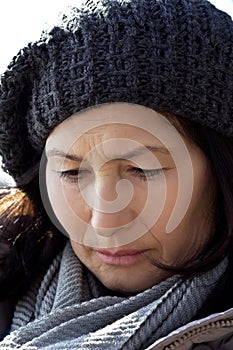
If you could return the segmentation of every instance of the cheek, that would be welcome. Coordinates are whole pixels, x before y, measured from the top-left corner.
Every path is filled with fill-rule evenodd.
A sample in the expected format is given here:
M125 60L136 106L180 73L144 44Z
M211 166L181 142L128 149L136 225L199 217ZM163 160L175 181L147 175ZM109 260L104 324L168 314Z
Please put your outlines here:
M85 233L87 229L87 223L89 219L87 213L83 210L83 206L80 202L78 191L74 188L70 188L68 192L62 185L62 182L58 175L53 173L54 172L47 171L46 176L47 188L49 203L46 209L47 202L44 201L45 208L48 214L50 214L52 206L52 212L50 217L54 225L63 233L70 238L78 242L82 243L85 237Z
M200 203L198 203L197 198L198 195L195 191L195 187L191 201L188 207L184 207L177 202L178 190L179 190L178 175L176 169L167 172L166 177L166 181L167 191L165 204L162 213L157 221L150 231L160 248L159 250L160 254L159 258L162 262L167 264L182 263L193 256L203 245L202 238L202 234L199 233L200 220L201 218L196 215L196 211L197 205L200 209ZM174 219L174 214L177 212L173 209L178 205L179 211L179 223L176 219L173 221L178 223L171 232L167 233L167 227L170 219Z
M62 192L63 192L67 207L74 213L74 215L78 217L83 221L87 223L90 221L91 215L91 210L82 194L77 186L70 186L62 185Z
M88 186L82 191L79 190L78 186L63 183L58 190L56 195L58 200L58 192L60 191L65 200L64 203L72 212L80 218L87 223L89 223L92 216L93 210L93 205L97 206L101 198L99 193L97 193L94 184ZM128 197L124 199L125 194L123 189L122 193L118 192L118 198L114 198L114 202L120 198L119 202L120 204L121 210L115 212L115 214L123 217L127 212L134 212L134 218L138 217L141 213L145 207L147 201L148 195L148 188L147 183L141 180L136 183L131 181L132 189L132 196L129 201ZM56 199L55 203L56 207L58 202ZM153 212L155 209L153 206Z
M83 246L72 240L70 240L71 245L76 256L80 258L81 261L88 259L89 260L91 253L90 255L89 248Z
M62 211L64 207L65 199L62 192L61 183L59 176L53 172L49 170L46 170L46 182L48 197L50 203L56 215Z
M87 223L89 219L90 214L79 188L77 184L68 184L59 177L60 176L52 172L48 172L47 177L47 187L49 199L50 202L55 214L62 224L66 224L72 217L76 217Z
M167 179L166 180L165 184L166 188L161 188L162 186L159 187L158 190L160 193L160 197L159 195L154 197L154 203L153 210L156 211L155 209L161 207L161 199L163 195L165 195L165 199L164 204L162 208L161 214L152 229L159 234L160 232L162 233L166 232L166 227L172 214L174 210L177 198L178 190L178 177L176 169L172 169L172 170L167 171L165 179Z
M75 254L86 267L95 274L97 273L97 275L99 270L100 272L101 267L101 263L99 259L98 260L96 254L94 254L92 249L78 243L72 240L70 240L71 245Z

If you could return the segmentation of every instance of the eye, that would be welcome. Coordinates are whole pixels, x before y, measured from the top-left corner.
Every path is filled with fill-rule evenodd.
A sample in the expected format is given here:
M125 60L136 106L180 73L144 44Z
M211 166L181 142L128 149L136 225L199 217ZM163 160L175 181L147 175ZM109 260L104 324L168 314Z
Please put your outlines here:
M89 175L90 175L90 170L86 169L82 169L78 168L80 169L74 169L63 171L58 172L60 176L60 178L62 178L67 181L71 183L76 183L81 180L85 178Z
M133 175L139 178L144 181L147 181L149 179L153 180L154 179L163 173L164 170L167 170L162 168L156 169L143 169L135 167L134 167L129 170L133 173Z

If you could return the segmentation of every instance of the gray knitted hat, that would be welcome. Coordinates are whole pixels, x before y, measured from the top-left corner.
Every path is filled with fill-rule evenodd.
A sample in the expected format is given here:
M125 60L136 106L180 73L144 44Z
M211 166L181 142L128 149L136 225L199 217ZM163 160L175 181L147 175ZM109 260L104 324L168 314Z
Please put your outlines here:
M0 113L0 150L5 168L16 180L34 164L39 161L48 135L56 125L74 113L93 105L110 102L127 102L139 104L178 115L200 123L228 136L233 137L233 23L230 17L205 0L89 0L79 9L72 9L62 22L49 33L43 35L39 41L24 48L12 62L3 76L1 82Z

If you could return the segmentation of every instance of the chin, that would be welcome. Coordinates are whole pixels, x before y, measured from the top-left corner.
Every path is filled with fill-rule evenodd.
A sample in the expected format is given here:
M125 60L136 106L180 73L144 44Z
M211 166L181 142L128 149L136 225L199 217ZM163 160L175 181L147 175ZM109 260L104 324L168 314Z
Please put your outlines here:
M138 276L134 275L128 276L121 276L113 278L113 275L108 276L107 274L104 276L99 276L95 274L96 276L103 285L110 290L118 294L129 295L139 293L154 286L158 282L154 281L143 280L138 279Z
M141 287L132 285L127 285L127 286L122 284L122 285L114 283L110 283L108 282L106 283L102 282L103 285L107 288L113 292L117 294L126 295L132 295L138 293L143 292L145 289Z

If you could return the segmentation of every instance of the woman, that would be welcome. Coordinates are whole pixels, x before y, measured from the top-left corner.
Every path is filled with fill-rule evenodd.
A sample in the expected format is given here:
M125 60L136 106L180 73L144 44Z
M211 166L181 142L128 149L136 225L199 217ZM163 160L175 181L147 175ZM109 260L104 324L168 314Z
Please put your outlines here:
M19 188L30 194L33 188L35 208L44 207L43 218L68 237L64 250L55 257L44 276L37 276L16 306L10 332L0 344L1 349L202 349L228 349L233 346L232 273L233 256L232 247L233 157L232 148L233 122L231 114L233 109L233 24L231 18L206 1L170 0L112 1L86 1L80 9L73 8L50 33L44 33L41 40L23 49L11 64L2 79L0 110L1 125L0 148L5 168L14 178Z

